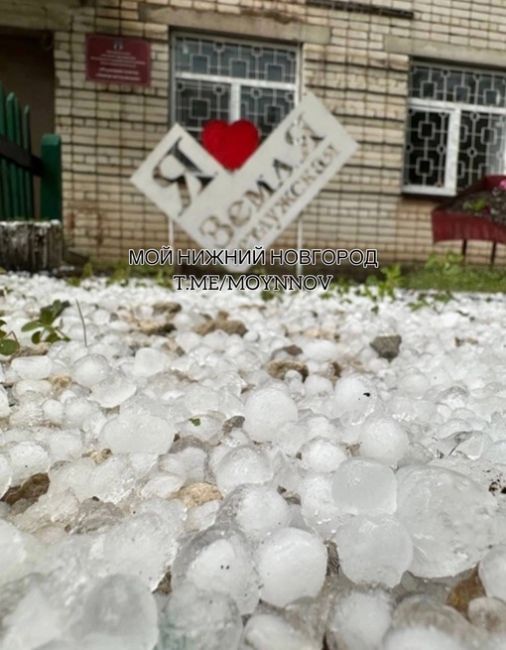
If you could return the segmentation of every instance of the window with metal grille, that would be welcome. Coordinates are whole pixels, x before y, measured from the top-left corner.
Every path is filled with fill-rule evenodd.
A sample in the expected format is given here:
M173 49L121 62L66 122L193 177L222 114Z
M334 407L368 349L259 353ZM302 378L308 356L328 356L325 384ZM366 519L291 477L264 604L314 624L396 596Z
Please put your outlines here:
M451 196L487 174L503 174L506 170L506 73L498 71L461 68L420 62L415 62L411 69L409 88L409 99L404 168L404 191L409 192Z
M258 128L262 137L266 137L293 108L297 100L298 55L297 48L259 42L237 41L190 34L175 34L172 45L172 92L171 113L172 121L180 124L198 139L203 126L207 121L216 119L233 122L239 119L250 119Z

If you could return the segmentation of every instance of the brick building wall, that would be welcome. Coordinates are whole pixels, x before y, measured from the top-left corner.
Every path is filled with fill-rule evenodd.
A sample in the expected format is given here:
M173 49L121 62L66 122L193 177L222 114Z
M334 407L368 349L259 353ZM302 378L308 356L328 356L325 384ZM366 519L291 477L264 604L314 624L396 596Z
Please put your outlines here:
M432 250L429 214L435 203L433 199L402 195L402 174L410 60L412 56L472 63L492 61L499 65L501 45L506 31L506 15L502 10L504 0L362 0L360 8L356 3L296 0L150 0L149 5L132 0L99 0L93 5L73 10L70 28L55 32L56 129L64 139L64 169L65 225L70 248L103 260L125 259L129 248L160 246L168 241L166 218L131 185L128 178L167 131L170 95L170 31L175 25L198 31L220 29L215 17L231 20L231 36L251 30L249 38L266 38L266 30L253 32L260 18L263 26L289 41L295 26L306 35L302 44L302 86L320 97L360 144L360 150L304 213L304 245L378 248L381 262L424 260ZM85 80L85 35L89 32L141 37L152 42L152 84L148 89L97 84ZM491 245L472 242L468 250L472 259L484 260ZM289 228L275 246L295 243L295 227ZM329 39L311 41L312 35L330 27ZM176 242L181 247L191 242L176 229ZM437 245L437 251L458 246ZM497 261L506 260L501 250Z

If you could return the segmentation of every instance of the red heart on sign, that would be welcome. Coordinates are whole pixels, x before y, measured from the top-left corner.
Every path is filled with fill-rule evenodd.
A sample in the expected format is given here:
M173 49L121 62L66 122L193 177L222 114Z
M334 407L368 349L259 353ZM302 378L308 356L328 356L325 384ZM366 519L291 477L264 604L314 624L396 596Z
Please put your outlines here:
M260 139L259 133L255 125L251 122L247 120L240 120L233 123L229 124L221 120L211 120L205 124L202 134L202 144L207 151L226 168L230 170L235 170L241 167L244 163L254 152L258 147Z

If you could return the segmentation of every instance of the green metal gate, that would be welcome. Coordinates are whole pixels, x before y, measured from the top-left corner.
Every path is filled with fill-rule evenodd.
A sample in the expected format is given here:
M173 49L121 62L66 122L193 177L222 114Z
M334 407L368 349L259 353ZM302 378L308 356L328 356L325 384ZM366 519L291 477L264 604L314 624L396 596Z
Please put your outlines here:
M40 156L33 155L31 144L30 106L22 107L14 92L7 95L0 82L0 221L52 219L62 220L62 176L61 137L55 134L44 135L41 142ZM40 214L35 215L34 186L35 176L40 177Z

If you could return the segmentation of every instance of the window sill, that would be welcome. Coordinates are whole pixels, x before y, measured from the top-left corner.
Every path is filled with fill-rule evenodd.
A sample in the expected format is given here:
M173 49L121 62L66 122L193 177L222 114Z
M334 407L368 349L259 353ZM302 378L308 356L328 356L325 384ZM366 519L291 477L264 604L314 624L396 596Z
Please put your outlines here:
M458 194L439 194L430 192L430 193L410 191L401 189L401 195L403 199L423 200L435 202L439 203L443 203L455 198Z

